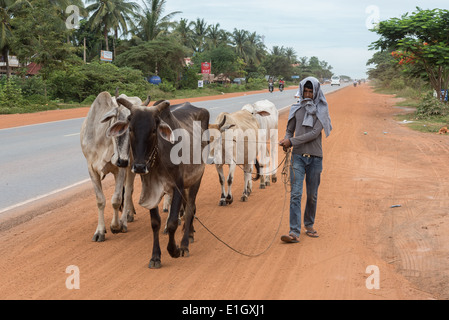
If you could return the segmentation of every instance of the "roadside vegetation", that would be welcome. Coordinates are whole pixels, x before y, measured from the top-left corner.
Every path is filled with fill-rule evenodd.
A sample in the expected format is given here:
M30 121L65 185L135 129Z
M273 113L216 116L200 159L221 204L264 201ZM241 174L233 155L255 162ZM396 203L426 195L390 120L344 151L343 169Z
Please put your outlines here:
M256 32L241 29L225 30L218 24L210 24L199 16L194 22L182 18L182 12L165 12L166 0L143 0L142 5L128 0L26 0L0 0L0 50L7 72L0 81L0 114L32 112L51 109L88 106L102 90L113 94L118 86L120 93L145 98L149 94L153 100L210 95L239 91L267 89L267 76L284 79L287 85L298 83L299 79L312 75L321 79L332 77L332 66L316 57L298 57L294 49L276 45L270 49L266 48L260 35ZM203 88L198 88L202 62L212 62L212 74L224 76L230 82L206 84ZM113 62L105 62L100 59L101 50L113 52ZM22 63L22 67L13 69L9 63L9 56L15 56ZM38 73L30 73L27 66L30 62L39 67ZM159 76L162 82L158 85L150 84L149 79L153 76ZM68 5L75 5L79 14L79 20L73 8L68 10ZM246 79L234 84L234 79Z
M449 105L446 98L449 85L449 28L447 22L449 18L449 10L436 9L430 10L423 10L418 8L412 14L405 14L400 18L394 18L380 22L378 26L372 30L380 35L380 39L371 44L371 49L378 50L366 64L373 67L368 72L378 93L393 94L404 99L396 106L412 108L411 114L398 116L397 120L409 122L409 126L413 129L425 132L438 132L440 128L449 126Z

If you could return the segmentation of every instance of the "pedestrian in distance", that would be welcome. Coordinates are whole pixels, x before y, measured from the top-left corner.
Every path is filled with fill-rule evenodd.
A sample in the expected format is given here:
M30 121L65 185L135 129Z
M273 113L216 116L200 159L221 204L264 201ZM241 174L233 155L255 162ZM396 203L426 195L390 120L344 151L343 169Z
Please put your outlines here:
M291 188L290 205L290 230L288 235L282 235L281 240L288 243L298 243L301 231L301 200L303 189L303 182L306 181L306 187L307 199L304 212L304 223L306 235L314 238L318 237L318 233L314 228L317 206L318 188L319 188L323 166L322 131L324 130L326 137L328 137L332 129L328 106L325 96L321 89L319 81L313 77L308 77L301 81L299 87L299 102L291 106L289 114L285 137L278 143L286 150L292 147L292 163L290 171Z

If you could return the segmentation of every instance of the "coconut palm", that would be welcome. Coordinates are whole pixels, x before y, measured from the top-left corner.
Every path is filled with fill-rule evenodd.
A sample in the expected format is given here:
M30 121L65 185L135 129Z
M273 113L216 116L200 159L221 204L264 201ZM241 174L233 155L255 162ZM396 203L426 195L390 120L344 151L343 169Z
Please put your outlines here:
M105 42L106 51L109 51L108 35L111 29L115 31L117 36L118 28L124 33L128 32L128 21L131 21L137 10L140 6L136 3L125 0L86 0L87 2L92 4L87 7L87 11L93 13L89 20L89 23L92 30L102 29Z
M139 23L137 29L137 33L140 38L145 41L149 41L155 39L163 33L167 32L168 28L174 26L174 24L171 20L175 15L181 13L180 11L172 12L164 16L164 11L166 3L166 0L146 0L144 3L144 13L140 16Z
M255 64L260 64L266 56L266 48L262 40L262 37L260 36L255 32L248 34L247 38L248 44L249 42L250 47L252 47L253 54L249 57L250 63Z
M209 31L209 27L207 23L206 23L204 19L197 18L197 20L196 21L192 23L192 29L194 36L194 51L199 52L200 52L204 51L205 47L206 38Z
M235 28L231 36L232 38L235 52L246 62L249 62L255 55L255 49L250 43L248 40L249 32L245 30L239 30Z
M24 3L30 5L27 0L0 0L0 48L1 54L6 65L7 78L9 78L11 74L9 63L9 54L11 42L12 42L13 34L11 26L11 21L13 13L14 8Z

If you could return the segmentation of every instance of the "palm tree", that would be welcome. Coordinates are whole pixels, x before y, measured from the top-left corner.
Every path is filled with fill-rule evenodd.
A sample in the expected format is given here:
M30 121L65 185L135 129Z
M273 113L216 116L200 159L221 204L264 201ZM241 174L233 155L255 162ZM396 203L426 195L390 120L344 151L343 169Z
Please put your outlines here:
M235 52L239 55L237 56L241 57L245 62L249 62L251 58L255 55L255 49L250 43L248 40L249 32L245 30L239 30L235 28L231 36L232 36L234 48Z
M176 22L174 27L173 34L174 35L178 38L183 45L190 48L191 47L192 39L193 34L191 28L190 30L190 25L187 19L181 18L180 22Z
M87 0L87 2L92 4L86 8L88 12L94 12L88 21L92 30L101 28L103 30L103 34L105 41L106 51L109 51L108 33L113 28L117 37L118 28L125 34L128 30L127 22L131 21L131 17L135 15L135 11L140 7L136 2L129 2L126 0Z
M205 47L205 42L207 35L209 31L209 27L205 21L204 19L197 18L196 22L192 22L194 37L194 48L193 48L196 52L200 52L204 51Z
M1 54L6 65L6 71L8 80L10 78L11 72L9 62L9 54L11 43L13 36L11 25L12 13L13 9L18 6L25 3L30 5L27 0L0 0L0 48Z
M256 32L252 32L254 33L248 34L248 39L246 40L250 43L249 44L253 49L254 53L250 58L249 62L256 65L256 64L260 64L262 62L266 55L266 49L261 36L259 36Z
M168 30L169 27L175 25L171 20L174 15L181 13L180 11L175 11L163 16L164 10L166 4L166 0L147 0L144 3L145 8L143 13L140 18L138 29L138 33L141 39L145 41L153 40Z

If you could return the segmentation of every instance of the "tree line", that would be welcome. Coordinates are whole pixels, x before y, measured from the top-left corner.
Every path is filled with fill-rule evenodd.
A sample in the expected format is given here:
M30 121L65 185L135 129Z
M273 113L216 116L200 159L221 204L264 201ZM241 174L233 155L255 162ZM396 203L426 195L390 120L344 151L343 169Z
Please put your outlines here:
M144 79L156 74L162 78L167 90L192 88L196 86L201 62L212 61L212 73L223 74L231 78L262 79L267 75L289 80L293 75L302 78L311 75L321 78L331 78L332 66L316 57L299 57L292 47L275 46L270 51L265 45L262 36L256 32L235 28L231 31L225 30L218 24L208 24L204 17L191 21L181 17L182 11L165 13L166 0L144 0L142 6L135 2L124 0L71 0L0 0L0 47L3 60L6 64L6 77L10 78L12 72L8 57L14 55L25 66L13 72L23 80L15 80L23 92L80 102L92 94L89 87L95 80L106 85L100 89L111 89L118 84L138 93L149 89ZM39 80L33 80L33 84L26 84L26 65L31 62L40 66ZM113 66L105 66L100 60L100 50L112 51L114 57ZM79 23L76 28L68 28L68 23L77 18L67 7L75 5L80 15ZM119 78L100 80L89 69ZM194 64L186 67L184 60L190 56ZM141 81L133 86L128 81L135 81L140 75ZM122 68L131 73L128 80ZM86 63L93 66L85 68Z
M380 22L372 31L378 34L380 38L371 44L370 49L378 50L368 62L367 65L373 66L369 71L369 77L380 81L383 86L395 89L401 89L408 86L413 88L420 92L427 91L433 91L437 99L436 103L428 103L432 98L432 93L424 95L425 103L433 107L429 110L429 114L433 113L438 114L442 112L449 114L447 104L447 98L449 86L449 10L439 9L424 9L417 7L414 12L404 14L399 18L393 18ZM445 101L446 105L437 103L440 101Z

